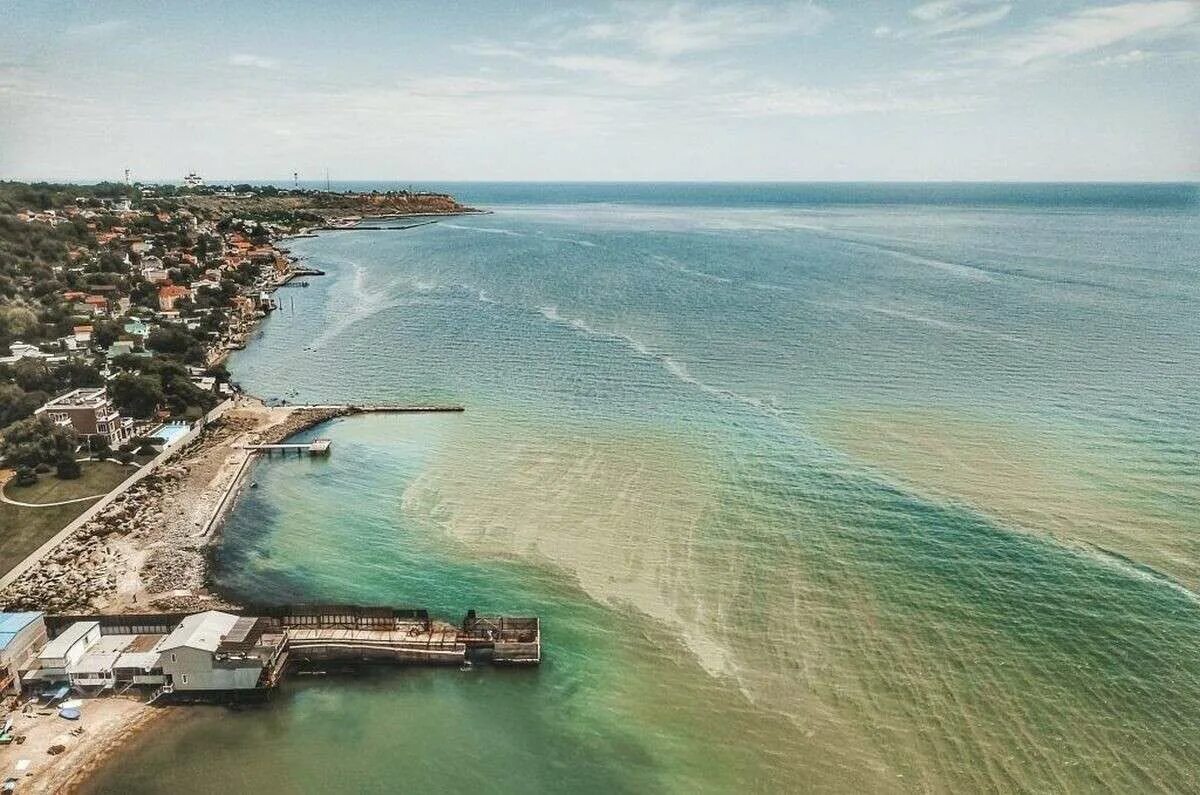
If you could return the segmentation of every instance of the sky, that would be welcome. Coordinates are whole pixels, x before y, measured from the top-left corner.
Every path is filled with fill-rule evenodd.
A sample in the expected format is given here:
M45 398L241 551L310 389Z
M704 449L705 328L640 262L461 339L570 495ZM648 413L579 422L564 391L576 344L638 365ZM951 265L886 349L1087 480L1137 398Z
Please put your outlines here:
M178 180L191 170L213 180L322 179L327 168L335 180L1189 180L1200 180L1200 0L1084 1L1076 0L926 0L667 2L259 2L0 2L0 179L103 179Z

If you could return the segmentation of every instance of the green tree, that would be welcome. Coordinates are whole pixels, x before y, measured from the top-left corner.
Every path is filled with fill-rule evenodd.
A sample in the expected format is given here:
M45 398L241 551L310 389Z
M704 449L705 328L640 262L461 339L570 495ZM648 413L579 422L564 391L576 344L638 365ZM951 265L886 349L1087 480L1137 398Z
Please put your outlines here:
M40 391L52 393L58 391L59 384L48 364L44 361L39 359L26 358L18 361L13 365L13 377L18 386L27 392Z
M0 453L10 465L32 467L45 463L56 463L62 458L73 455L77 445L75 434L71 429L57 425L45 417L36 416L21 420L9 426L0 440Z
M40 391L26 392L15 384L0 384L0 428L20 420L32 416L35 411L49 399L49 394Z
M99 386L104 383L103 377L98 369L82 361L71 360L60 365L54 372L55 376L59 383L69 388L92 387Z
M161 380L153 375L136 375L124 373L115 377L109 384L108 393L114 403L123 414L139 418L149 418L164 400Z
M78 461L72 455L65 455L56 462L56 476L60 479L66 480L79 478L81 475L81 467Z
M92 335L92 340L100 349L108 349L124 332L124 325L118 321L102 321L94 323Z

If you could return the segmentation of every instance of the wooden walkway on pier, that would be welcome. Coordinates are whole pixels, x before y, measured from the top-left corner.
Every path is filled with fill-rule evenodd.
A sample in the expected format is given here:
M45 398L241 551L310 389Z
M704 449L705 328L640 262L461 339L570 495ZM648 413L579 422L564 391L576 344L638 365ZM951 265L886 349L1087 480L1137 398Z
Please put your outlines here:
M285 452L294 451L298 454L308 453L313 456L328 455L331 449L332 441L328 439L317 439L311 442L305 443L252 444L240 445L241 449L253 452L266 452L270 454L276 451Z

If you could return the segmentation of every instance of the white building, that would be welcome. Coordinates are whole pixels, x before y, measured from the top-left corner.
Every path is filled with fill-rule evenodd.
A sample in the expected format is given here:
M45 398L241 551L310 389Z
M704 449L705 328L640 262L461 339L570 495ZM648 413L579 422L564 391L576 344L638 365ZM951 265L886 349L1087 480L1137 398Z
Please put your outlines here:
M182 691L214 691L253 690L258 684L265 666L282 643L282 638L264 653L259 647L262 631L259 618L241 617L218 611L207 611L188 616L159 644L161 670L175 693Z
M98 642L101 636L100 624L95 621L81 621L73 624L62 633L44 646L37 658L37 666L40 679L49 681L67 680L69 676L68 668L80 661L90 648Z

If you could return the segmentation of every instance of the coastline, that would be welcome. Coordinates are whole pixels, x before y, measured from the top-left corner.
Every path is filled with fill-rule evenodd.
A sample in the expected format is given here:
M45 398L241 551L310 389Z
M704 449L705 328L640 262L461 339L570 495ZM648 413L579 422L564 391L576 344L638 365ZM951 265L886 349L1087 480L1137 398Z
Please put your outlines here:
M237 393L214 420L199 427L193 439L162 455L148 473L120 484L91 514L65 529L15 567L24 569L0 590L0 604L6 609L122 613L156 610L200 610L238 607L212 588L212 564L223 525L242 494L255 454L242 445L278 443L324 422L363 410L352 406L267 406L261 398ZM32 762L19 782L23 792L75 792L117 752L169 718L182 719L182 710L146 704L136 697L114 696L84 699L84 719L75 727L65 724L54 710L38 710L46 714L12 712L28 743L0 747L0 762L11 769L20 758ZM325 227L272 237L269 246L288 264L267 289L272 294L296 275L297 260L281 244L292 237L313 236ZM360 221L457 216L488 213L468 208L464 211L360 216ZM226 330L231 343L235 333L247 341L270 313L263 313L236 331ZM223 335L209 356L210 363L224 362L233 350ZM66 747L60 754L47 754L52 744Z

